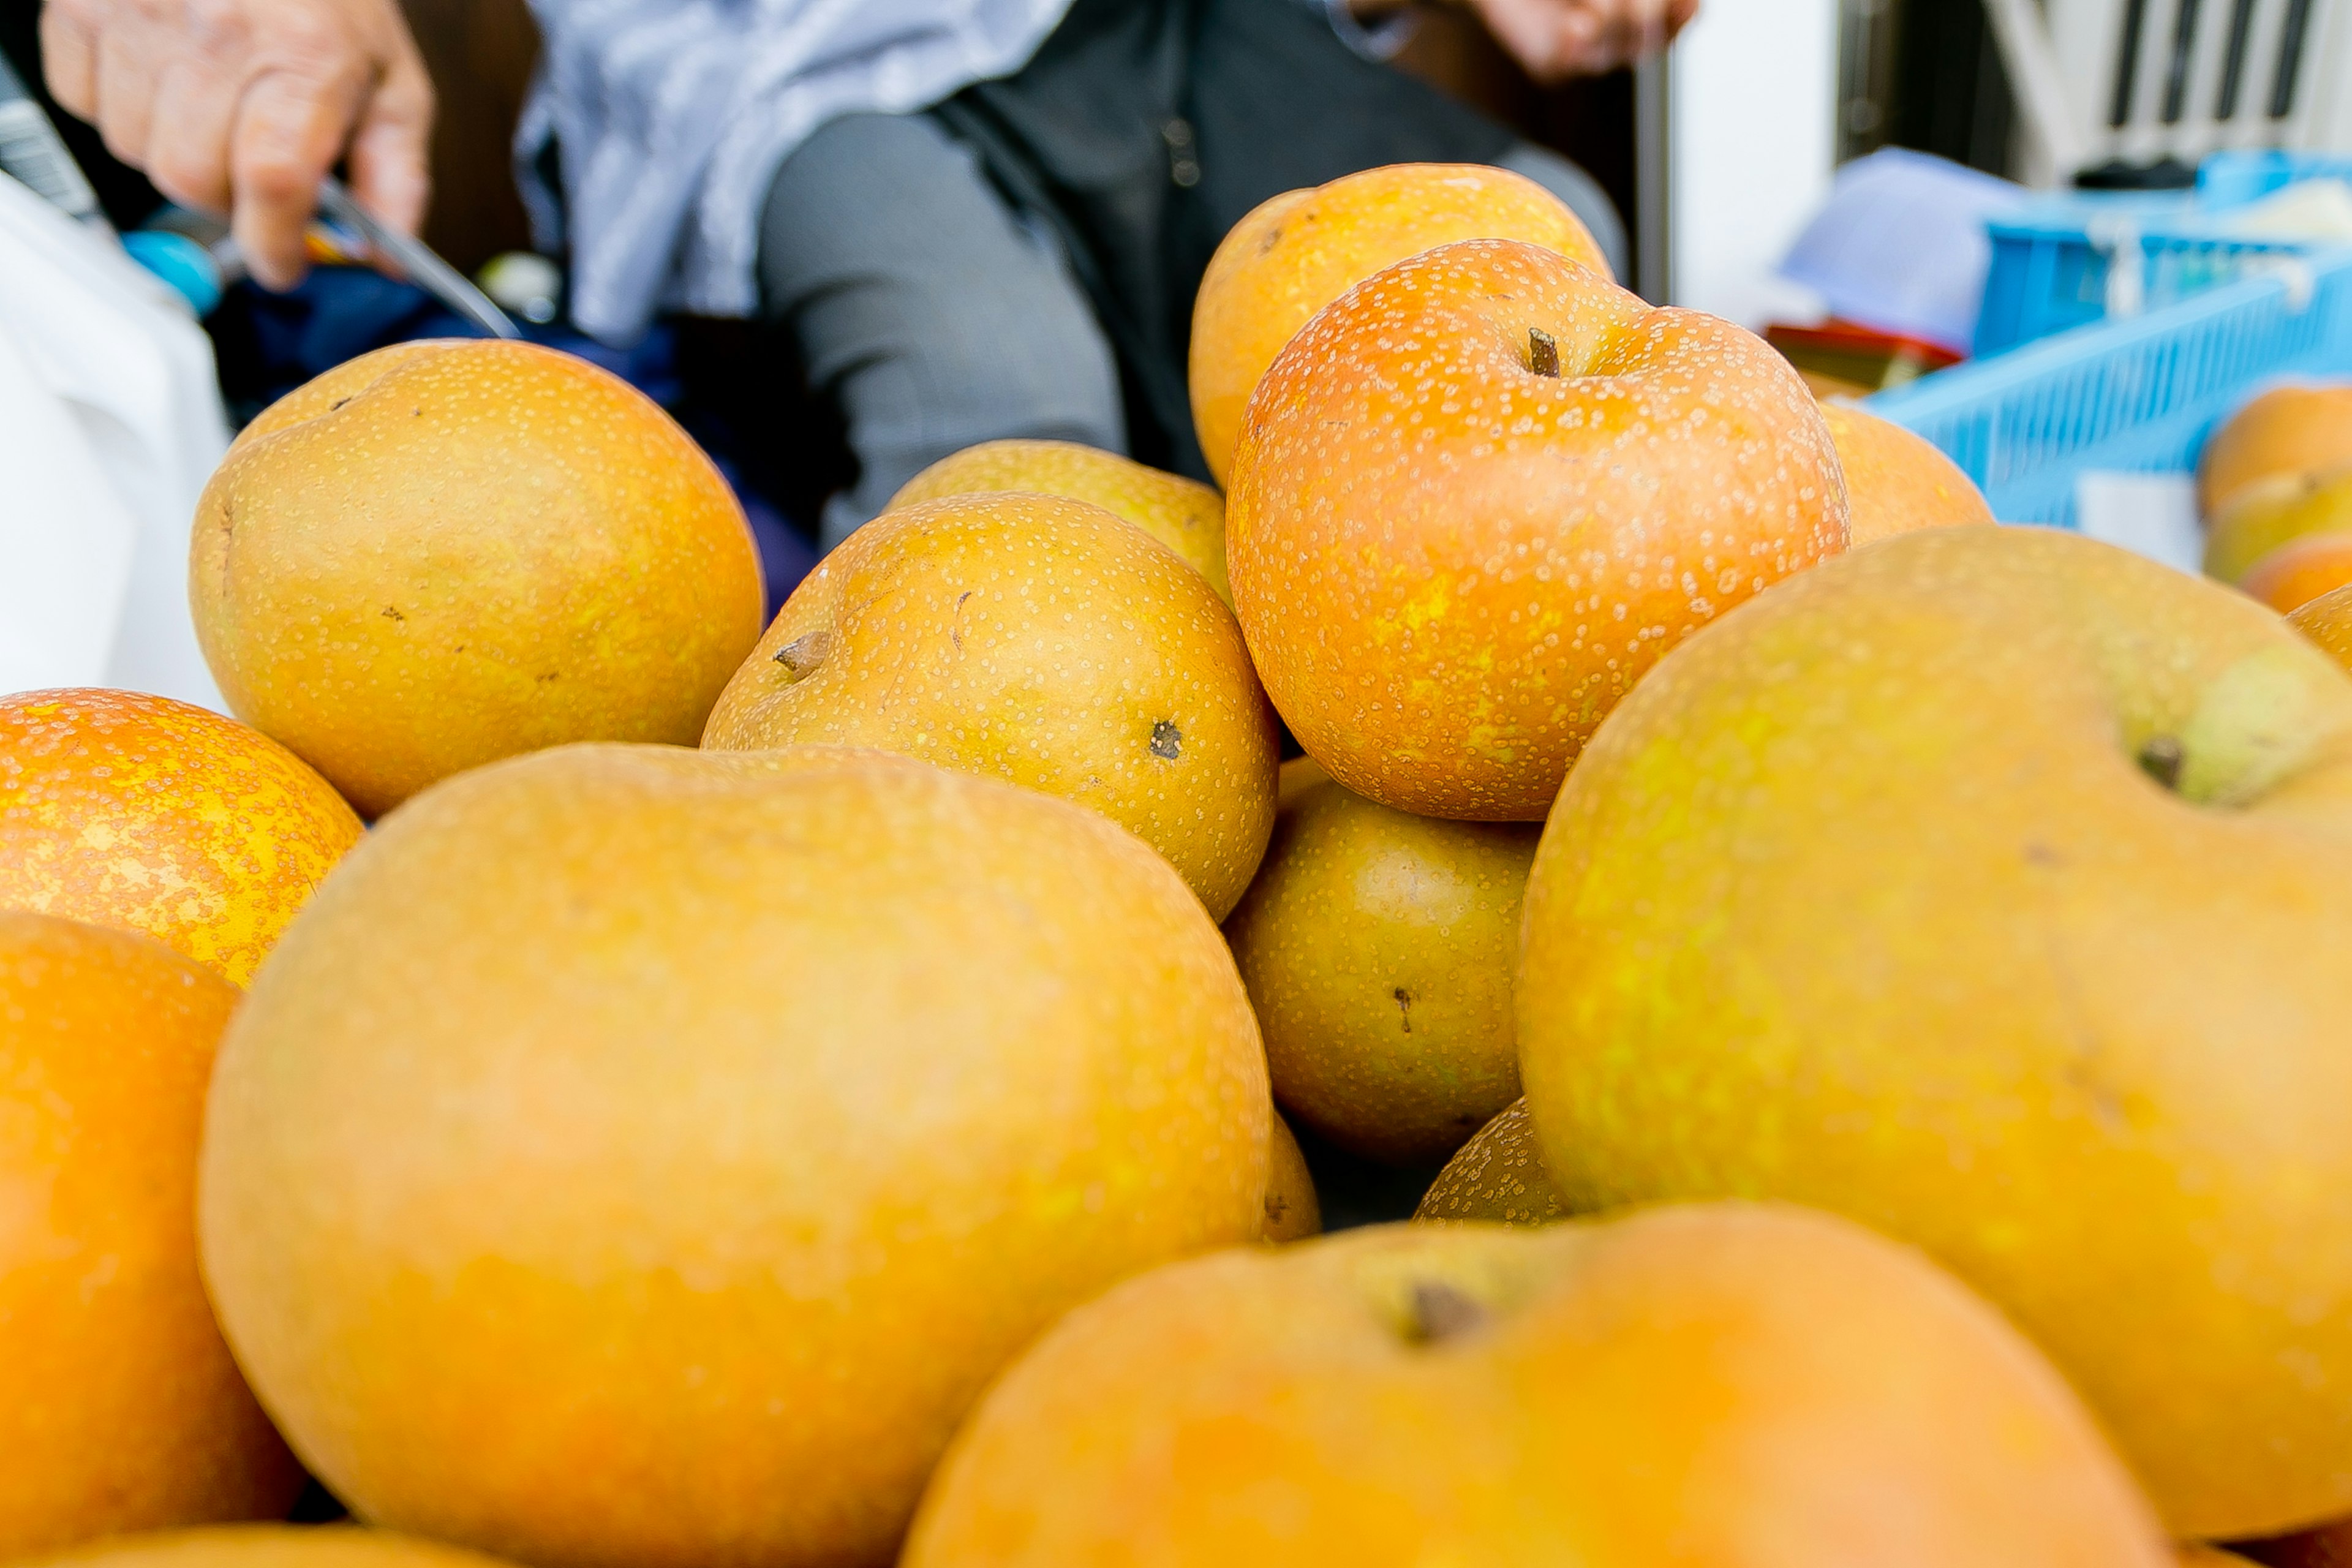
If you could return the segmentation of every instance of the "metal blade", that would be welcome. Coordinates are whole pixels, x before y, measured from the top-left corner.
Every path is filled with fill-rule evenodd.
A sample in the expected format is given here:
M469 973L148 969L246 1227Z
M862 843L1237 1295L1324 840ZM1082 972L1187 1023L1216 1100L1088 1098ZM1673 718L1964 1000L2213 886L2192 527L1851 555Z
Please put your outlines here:
M381 257L393 262L413 281L450 308L498 338L515 340L524 336L510 318L466 278L419 240L394 230L366 211L341 182L330 174L320 182L320 207L330 218L357 231Z

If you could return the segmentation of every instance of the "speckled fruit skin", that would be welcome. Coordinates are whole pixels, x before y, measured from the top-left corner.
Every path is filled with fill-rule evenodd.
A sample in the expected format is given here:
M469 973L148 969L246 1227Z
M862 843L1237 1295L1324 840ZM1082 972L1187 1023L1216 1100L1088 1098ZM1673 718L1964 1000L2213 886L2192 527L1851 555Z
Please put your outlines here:
M2241 489L2209 524L2204 562L2206 574L2231 584L2242 584L2257 564L2284 546L2303 540L2352 532L2352 465L2323 472L2279 476L2256 481Z
M193 1214L198 1138L214 1049L238 993L219 976L147 938L44 915L0 910L0 1559L12 1559L127 1531L285 1514L301 1481L297 1467L247 1391L214 1321L198 1273Z
M820 742L875 747L1073 799L1128 827L1165 856L1218 919L1231 910L1255 870L1272 828L1278 742L1275 720L1232 616L1202 578L1155 541L1090 503L1033 494L963 495L883 514L832 552L793 595L717 703L702 742L706 749L740 750Z
M1249 213L1225 236L1205 270L1193 311L1187 370L1197 437L1211 471L1221 484L1228 482L1251 395L1283 347L1314 315L1367 277L1438 245L1473 238L1506 238L1547 247L1606 278L1607 261L1580 219L1552 194L1525 176L1486 165L1421 163L1383 166L1272 197Z
M2325 533L2294 540L2267 553L2248 569L2240 585L2248 595L2285 615L2331 592L2352 584L2352 532Z
M982 443L934 463L908 482L890 501L889 510L963 494L1015 491L1041 493L1090 502L1139 527L1175 552L1204 578L1223 602L1232 605L1225 562L1223 500L1216 489L1083 444L1054 440L1006 439Z
M169 699L111 689L71 689L0 697L0 907L25 908L149 935L244 985L289 921L363 830L356 816L324 780L285 749L246 725Z
M352 1526L307 1527L268 1523L163 1532L105 1541L43 1561L37 1568L499 1568L497 1560L450 1546Z
M1523 1097L1503 1110L1454 1153L1423 1196L1413 1217L1420 1221L1477 1220L1518 1225L1542 1225L1567 1218L1570 1211L1542 1162L1537 1133Z
M755 546L735 497L706 457L662 410L618 378L570 355L521 342L457 341L401 344L351 361L282 398L241 434L202 496L192 540L189 589L202 649L233 710L318 768L363 815L373 818L434 781L505 756L578 740L693 742L712 702L759 634L763 593Z
M1934 530L1883 542L1780 588L1672 655L1605 725L1560 794L1530 876L1517 999L1522 1074L1549 1168L1574 1208L1719 1194L1780 1197L1840 1210L1921 1246L1984 1291L2046 1349L2099 1411L2179 1535L2211 1539L2294 1527L2352 1509L2352 679L2243 596L2070 533L2000 528Z
M1839 457L1848 505L1851 546L1856 548L1881 539L1927 527L1990 524L1996 521L1982 493L1955 463L1927 440L1894 423L1857 408L1824 404L1821 410Z
M1102 817L1048 796L887 755L822 751L730 754L586 745L516 760L451 780L393 816L332 877L267 965L224 1044L206 1127L199 1206L205 1265L229 1342L298 1453L363 1519L552 1568L887 1563L938 1452L990 1376L1065 1309L1142 1268L1256 1236L1268 1182L1269 1089L1255 1023L1215 927L1163 860Z
M1721 1204L1534 1229L1470 1225L1382 1226L1279 1250L1226 1253L1155 1271L1068 1315L997 1384L959 1436L928 1493L902 1568L1042 1568L1287 1563L1308 1568L1414 1568L1418 1565L1812 1568L1830 1563L1948 1568L2160 1568L2171 1561L2145 1501L2063 1380L1995 1312L1913 1252L1822 1215Z
M2335 591L2305 604L2288 616L2288 622L2324 650L2348 672L2352 672L2352 585Z
M1607 711L1669 647L1752 594L1845 547L1845 502L1827 428L1801 379L1761 339L1687 310L1659 310L1553 253L1513 241L1475 240L1441 247L1379 273L1323 311L1285 348L1253 400L1228 498L1228 558L1239 618L1265 686L1302 746L1349 790L1415 815L1507 820L1541 819L1575 754ZM1557 340L1559 377L1530 369L1530 329Z
M2198 479L2201 509L2207 517L2218 516L2245 487L2271 479L2338 468L2352 462L2352 384L2279 386L2250 401L2210 436L2200 457Z
M1318 1234L1321 1228L1319 1204L1310 1173L1295 1136L1278 1113L1270 1118L1269 1173L1264 1218L1258 1239L1276 1245L1302 1240Z
M1427 1164L1445 1158L1519 1093L1510 997L1523 886L1540 831L1534 825L1456 822L1412 816L1355 795L1329 780L1309 758L1285 764L1285 775L1318 774L1294 789L1289 777L1265 860L1224 929L1261 1024L1277 1101L1328 1141L1391 1164Z

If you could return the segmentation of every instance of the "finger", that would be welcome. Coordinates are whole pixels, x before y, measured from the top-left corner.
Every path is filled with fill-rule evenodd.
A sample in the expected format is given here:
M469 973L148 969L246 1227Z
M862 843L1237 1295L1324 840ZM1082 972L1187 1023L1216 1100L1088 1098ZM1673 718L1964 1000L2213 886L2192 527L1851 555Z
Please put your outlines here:
M1559 79L1566 73L1559 59L1559 35L1564 15L1574 15L1550 0L1482 0L1477 8L1490 34L1533 79L1547 83Z
M1629 0L1612 15L1603 37L1596 43L1595 52L1607 58L1606 69L1633 64L1664 48L1669 36L1665 16L1667 0Z
M318 184L340 155L357 110L361 84L345 75L316 79L279 68L252 79L240 100L231 134L230 166L232 231L257 280L274 289L292 287L306 270L303 230L315 211Z
M355 196L377 217L403 232L415 233L422 223L430 195L429 140L436 104L428 76L412 50L396 58L368 100L350 148L349 163Z
M61 0L51 0L43 6L39 19L39 36L45 76L52 97L63 108L86 121L96 115L96 39L77 7Z
M142 165L149 142L161 60L152 47L152 28L137 26L119 26L109 28L99 40L95 76L95 121L109 152L120 161L135 168Z
M215 213L226 213L231 208L230 144L242 84L233 76L177 62L164 72L157 96L143 167L149 179L162 194L181 205Z
M1557 82L1580 74L1597 74L1613 68L1618 59L1611 22L1582 7L1572 7L1558 15L1547 38L1543 62L1545 68L1537 73L1545 82Z

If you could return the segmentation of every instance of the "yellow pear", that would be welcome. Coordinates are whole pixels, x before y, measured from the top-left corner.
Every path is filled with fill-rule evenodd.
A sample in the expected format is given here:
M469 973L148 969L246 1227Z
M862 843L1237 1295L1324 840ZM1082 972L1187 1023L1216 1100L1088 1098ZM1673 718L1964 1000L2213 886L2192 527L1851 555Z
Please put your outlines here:
M2270 612L2233 592L2070 533L2007 528L1933 530L1886 542L1804 574L1671 653L1604 726L1560 793L1530 878L1517 1000L1522 1074L1547 1167L1574 1208L1734 1194L1815 1203L1916 1243L1988 1295L2047 1351L2099 1412L2178 1534L2219 1539L2291 1529L2351 1510L2352 1200L2352 679Z

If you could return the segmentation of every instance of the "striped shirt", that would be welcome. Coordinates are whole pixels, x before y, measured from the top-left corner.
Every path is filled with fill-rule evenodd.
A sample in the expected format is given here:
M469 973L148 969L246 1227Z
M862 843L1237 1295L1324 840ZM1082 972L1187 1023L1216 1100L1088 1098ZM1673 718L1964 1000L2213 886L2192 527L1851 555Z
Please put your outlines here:
M973 83L1017 71L1058 24L1073 0L530 0L544 39L540 68L517 132L516 154L540 246L571 252L572 320L583 331L614 343L631 341L665 308L716 316L748 316L757 308L756 248L761 208L777 166L807 136L830 120L856 112L908 112L927 107ZM1345 37L1359 47L1376 47L1378 37L1357 30L1338 0L1307 0L1329 7ZM562 200L540 178L551 150L561 169Z

